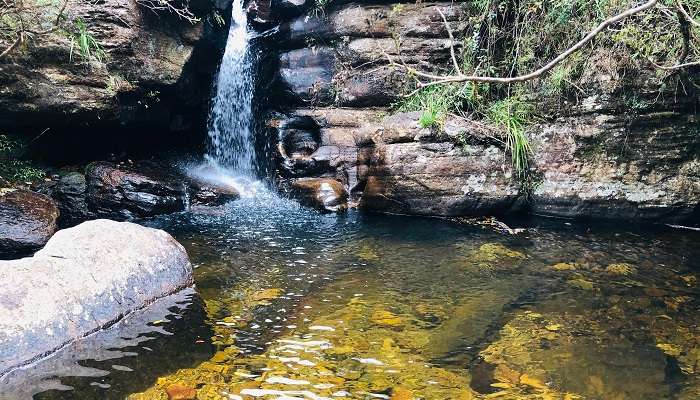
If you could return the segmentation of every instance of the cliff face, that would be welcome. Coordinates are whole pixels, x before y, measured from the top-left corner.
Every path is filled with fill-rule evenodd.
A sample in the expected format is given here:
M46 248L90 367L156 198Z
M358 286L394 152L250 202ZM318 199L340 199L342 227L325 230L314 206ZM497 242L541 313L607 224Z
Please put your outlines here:
M107 0L95 2L69 0L65 12L65 29L35 37L0 61L0 128L14 133L24 128L55 128L143 126L177 130L189 129L204 114L209 96L211 78L220 52L216 41L225 40L226 27L217 25L211 17L217 9L213 1L198 1L192 5L201 22L193 24L163 11L157 13L140 5L134 0ZM86 31L104 48L104 57L88 59L81 57L75 37L83 23ZM47 10L45 27L55 11Z
M283 99L268 123L279 140L279 174L284 182L307 177L335 178L344 184L361 208L378 211L443 216L501 214L520 211L559 217L633 218L643 220L698 221L700 192L700 133L697 93L691 88L660 92L647 79L654 71L624 75L624 69L602 55L586 61L580 91L573 100L547 94L533 100L539 117L527 129L533 148L526 185L512 170L510 157L481 121L448 117L442 127L420 128L420 113L398 113L392 105L409 91L409 77L388 65L384 56L399 57L396 45L399 36L402 60L425 71L449 66L449 44L438 6L458 38L475 30L467 24L468 7L459 3L379 4L339 4L327 10L289 18L282 22L278 39L272 46L278 51L277 92Z

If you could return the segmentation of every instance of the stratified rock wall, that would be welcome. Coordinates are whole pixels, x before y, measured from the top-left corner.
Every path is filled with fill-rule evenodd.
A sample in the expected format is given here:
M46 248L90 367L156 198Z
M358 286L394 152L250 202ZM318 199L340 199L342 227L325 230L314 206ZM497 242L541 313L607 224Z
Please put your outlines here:
M275 83L281 101L268 121L272 137L278 137L278 175L289 182L311 176L335 179L346 186L354 203L367 210L425 215L494 215L525 211L540 215L571 218L586 217L695 222L700 218L700 126L698 118L698 96L691 89L663 91L649 82L655 71L627 71L604 54L587 59L581 85L586 89L573 100L548 94L533 100L540 118L527 128L533 148L527 181L518 177L502 144L480 122L449 117L441 127L420 128L420 113L400 113L392 106L414 88L410 78L396 68L388 67L387 56L425 71L442 72L451 70L448 35L437 8L443 12L457 39L475 31L466 21L474 12L467 3L442 3L392 4L375 2L337 3L320 12L312 9L303 16L273 10L270 15L286 17L272 46L279 54Z
M65 30L35 37L0 61L0 129L22 134L23 128L42 130L46 128L106 127L111 128L127 125L149 126L175 130L191 128L203 112L203 107L208 101L212 71L216 68L218 50L213 42L216 35L225 38L226 27L212 24L210 16L216 9L213 1L198 1L196 11L201 21L195 24L178 18L166 11L156 13L140 5L134 0L107 0L95 2L76 0L69 0L65 13ZM72 36L83 22L87 31L99 43L106 53L102 60L82 58ZM49 23L51 7L44 5Z

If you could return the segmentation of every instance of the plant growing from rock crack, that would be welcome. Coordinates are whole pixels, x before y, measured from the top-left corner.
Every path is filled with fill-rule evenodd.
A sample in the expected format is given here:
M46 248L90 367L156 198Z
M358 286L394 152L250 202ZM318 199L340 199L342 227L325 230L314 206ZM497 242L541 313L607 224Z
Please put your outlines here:
M597 0L566 0L509 2L504 0L472 0L465 7L473 11L463 25L476 27L473 31L454 31L445 13L453 6L435 6L434 10L444 24L451 64L448 68L421 70L401 55L401 36L395 37L396 57L380 49L389 65L405 72L416 84L416 89L407 95L400 108L425 110L431 116L433 108L426 107L426 98L441 97L448 106L438 109L437 115L454 114L468 118L485 118L502 130L503 142L511 154L514 169L521 175L527 168L527 159L531 149L524 130L532 108L511 93L515 90L519 93L540 91L546 94L586 93L587 87L579 80L587 63L590 69L598 68L594 55L601 54L597 59L617 59L621 63L610 68L636 70L651 66L657 69L660 89L667 87L665 80L674 75L700 90L700 79L691 71L700 67L700 0L647 0L642 2Z
M512 165L519 177L523 177L526 172L528 164L528 158L532 151L528 138L525 132L525 126L529 123L532 107L529 103L521 100L518 96L512 96L496 102L490 107L487 116L492 123L505 131L506 144L506 148L511 154Z
M72 39L70 51L70 58L73 62L73 55L75 50L83 60L89 62L92 58L101 63L106 56L106 54L102 47L92 34L88 31L88 27L84 20L79 18L74 21L75 30L72 33Z
M67 35L71 40L71 60L73 51L77 49L79 54L86 60L91 58L98 59L104 57L104 52L87 30L87 26L82 19L70 20L66 18L66 12L69 7L69 0L1 0L0 5L0 60L8 56L29 43L36 43L54 34ZM140 6L157 14L166 13L193 24L201 20L189 10L189 0L135 0ZM89 3L97 8L102 2L93 1Z

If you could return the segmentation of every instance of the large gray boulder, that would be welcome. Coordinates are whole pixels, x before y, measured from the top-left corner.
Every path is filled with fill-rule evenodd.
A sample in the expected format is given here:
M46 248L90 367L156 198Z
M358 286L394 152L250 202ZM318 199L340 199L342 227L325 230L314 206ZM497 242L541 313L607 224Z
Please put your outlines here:
M192 268L185 250L173 237L163 231L144 227L131 223L106 220L94 220L57 232L42 249L30 258L0 262L0 369L0 376L14 368L40 359L73 341L114 323L125 315L142 308L157 299L176 292L193 284Z

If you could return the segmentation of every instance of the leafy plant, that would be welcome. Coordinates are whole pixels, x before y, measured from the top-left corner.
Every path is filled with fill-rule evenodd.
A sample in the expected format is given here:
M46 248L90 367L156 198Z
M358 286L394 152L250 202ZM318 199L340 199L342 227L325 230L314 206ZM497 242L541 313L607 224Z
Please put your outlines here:
M101 62L106 58L106 53L102 47L92 34L88 30L88 28L84 20L77 18L74 22L74 32L72 32L72 39L70 51L70 60L73 61L73 55L76 51L85 62L94 59Z
M423 128L428 128L437 127L441 124L441 120L436 109L429 109L423 111L419 119L419 125Z
M0 135L0 177L10 181L19 182L33 182L44 178L45 174L43 170L37 168L27 161L19 159L24 149L24 145L21 141L12 139L5 135Z
M512 164L518 175L522 177L527 169L528 163L528 159L532 151L528 138L525 132L525 126L529 123L532 110L532 106L528 103L520 99L519 96L512 96L496 102L490 108L487 117L493 124L504 129L506 136L506 148L511 154Z

